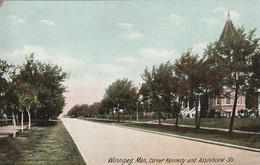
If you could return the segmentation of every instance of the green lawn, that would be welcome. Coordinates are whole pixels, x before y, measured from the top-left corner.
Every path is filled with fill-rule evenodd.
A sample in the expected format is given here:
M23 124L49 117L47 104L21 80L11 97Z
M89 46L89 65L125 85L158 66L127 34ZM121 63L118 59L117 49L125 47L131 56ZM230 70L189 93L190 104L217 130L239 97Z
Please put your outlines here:
M61 121L52 121L47 124L45 123L38 124L32 127L29 131L27 130L23 133L18 133L18 137L14 139L11 137L0 139L0 162L4 164L27 164L31 165L44 164L61 164L65 165L76 164L85 164L85 163L76 146L71 137L64 126Z
M260 132L260 118L235 118L234 123L234 129L237 130L249 131L256 132ZM219 128L223 128L227 129L229 128L230 118L202 118L201 121L201 126L204 127ZM193 118L190 118L186 119L180 119L179 122L180 125L190 125L195 126L195 119ZM171 120L167 121L163 121L162 119L162 123L173 123L173 121Z
M238 130L256 132L260 132L260 118L235 118L234 123L234 128L232 129ZM202 118L201 121L201 127L220 128L228 129L229 127L230 122L230 118ZM195 126L195 119L193 118L188 118L184 119L179 119L179 124L182 125L186 125ZM162 123L166 123L175 124L175 119L173 120L168 120L164 121L162 118ZM151 118L139 118L139 121L142 122L151 121ZM115 121L117 121L117 118L115 118ZM132 121L137 121L133 119ZM122 121L122 118L119 120Z
M172 126L166 125L151 124L141 123L124 123L120 122L120 123L109 121L94 120L90 120L88 121L101 122L109 124L113 123L114 125L131 127L135 128L139 128L149 130L160 132L168 133L178 135L196 138L214 141L227 143L237 145L249 147L256 148L260 149L260 135L243 134L239 133L234 133L231 135L228 134L228 132L219 131L211 130L197 130L194 128L188 128L180 127L176 128Z
M180 128L174 128L171 126L148 124L125 123L118 123L118 125L121 125L131 127L139 128L156 131L174 134L191 137L208 140L221 142L238 145L249 147L258 148L260 149L260 137L259 135L255 135L245 134L234 133L230 135L226 132L215 131L209 130L196 130L193 128L184 128L178 127Z

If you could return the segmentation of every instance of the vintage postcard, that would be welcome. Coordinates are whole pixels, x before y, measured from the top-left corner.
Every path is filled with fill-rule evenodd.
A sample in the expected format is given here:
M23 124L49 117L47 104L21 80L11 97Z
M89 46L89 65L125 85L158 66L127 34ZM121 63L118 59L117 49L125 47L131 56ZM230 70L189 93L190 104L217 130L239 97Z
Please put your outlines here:
M157 165L219 164L232 165L238 164L245 165L260 164L260 13L260 0L243 1L239 0L196 0L153 1L143 0L137 1L125 0L115 1L65 0L0 0L0 164L44 165L55 164L124 165L142 165L146 164Z

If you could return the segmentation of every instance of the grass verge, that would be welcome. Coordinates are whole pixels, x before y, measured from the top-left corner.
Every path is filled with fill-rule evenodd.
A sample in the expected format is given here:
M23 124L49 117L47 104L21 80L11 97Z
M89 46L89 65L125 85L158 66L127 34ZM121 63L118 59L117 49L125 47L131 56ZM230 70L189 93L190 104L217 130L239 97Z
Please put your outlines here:
M4 164L22 164L26 165L49 164L61 164L65 165L76 164L85 164L85 163L75 144L73 140L60 120L58 121L53 121L46 123L39 123L31 128L31 130L27 130L22 133L18 133L18 137L14 139L15 138L9 137L0 139L0 162Z
M139 128L154 131L172 134L190 137L220 142L249 147L256 148L260 149L260 135L245 134L239 133L234 133L231 135L227 132L211 130L203 130L201 129L197 130L194 128L175 127L167 125L150 124L142 123L118 123L110 121L100 120L88 120L90 121L99 122L117 125L135 128Z
M258 132L260 131L260 118L235 118L234 123L234 129L237 130L247 131ZM230 122L230 118L202 118L201 121L201 127L219 128L223 128L228 129L229 127ZM180 125L188 125L195 126L195 119L193 118L190 118L186 119L180 119L179 122ZM173 123L172 119L168 121L162 121L162 123Z

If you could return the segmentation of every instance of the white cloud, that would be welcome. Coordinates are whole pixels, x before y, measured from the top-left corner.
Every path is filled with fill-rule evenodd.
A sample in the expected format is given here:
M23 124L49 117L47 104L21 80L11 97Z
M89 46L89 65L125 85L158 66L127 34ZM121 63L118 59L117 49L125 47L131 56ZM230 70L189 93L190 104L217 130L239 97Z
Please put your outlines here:
M134 24L128 23L117 23L117 27L118 26L128 29L132 29L133 25Z
M218 13L222 13L226 11L228 9L225 7L222 6L218 7L212 10L211 12L215 14Z
M135 32L131 31L126 34L121 35L121 37L126 38L132 40L136 40L140 39L144 37L141 33L137 32Z
M176 50L163 50L147 49L138 50L140 51L138 52L142 55L143 59L162 59L171 60L177 56L178 54Z
M129 23L117 23L117 26L119 26L124 28L128 31L125 31L125 34L121 34L120 36L127 39L132 40L137 40L143 38L144 36L140 33L136 31L134 31L132 30L133 24Z
M8 56L10 56L14 58L19 58L21 57L24 58L26 54L28 56L31 55L33 52L35 57L35 58L41 60L45 60L49 58L49 57L43 48L39 46L24 46L22 49L18 50L14 50L10 52L6 53L4 53Z
M41 23L45 25L51 26L55 26L57 25L53 22L48 20L40 20L40 24Z
M240 17L240 14L236 11L230 9L226 7L220 6L222 7L218 7L212 10L211 12L215 14L220 14L220 15L225 17L226 18L227 18L228 10L230 10L230 14L231 20L238 21Z
M8 19L9 19L11 23L16 24L20 24L25 23L25 20L21 19L23 18L18 18L18 17L14 15L10 15L9 17L8 15Z
M210 43L206 42L203 42L205 43L200 43L193 45L193 50L192 48L193 52L200 54L198 55L203 55L204 49L206 49L208 44Z
M140 60L134 59L136 58L127 57L119 56L116 60L117 62L122 63L135 63L139 61Z
M241 16L240 15L237 11L231 10L230 11L230 18L235 21L238 21ZM224 14L225 18L227 16L227 12L228 12L227 10Z
M21 62L25 60L25 56L29 56L33 53L34 53L34 57L37 61L38 60L45 62L50 62L53 64L59 65L60 66L65 69L71 69L78 66L81 66L85 63L81 61L65 55L55 56L54 56L51 54L46 52L46 51L43 47L39 46L27 46L29 45L25 46L21 49L10 51L11 52L2 53L2 55L6 60L11 59L9 60L15 59L19 65Z
M120 73L124 71L125 70L121 67L115 65L109 64L98 64L95 66L97 71L100 73Z
M64 68L73 68L77 66L80 66L84 64L84 62L73 58L68 56L59 56L57 59L56 63L54 64L57 64L63 67Z
M177 25L182 21L182 17L178 15L173 15L175 14L171 15L167 18L171 23L174 23L172 24Z
M201 22L206 24L209 25L213 25L217 23L217 20L215 18L209 17L207 18L203 18L202 17Z

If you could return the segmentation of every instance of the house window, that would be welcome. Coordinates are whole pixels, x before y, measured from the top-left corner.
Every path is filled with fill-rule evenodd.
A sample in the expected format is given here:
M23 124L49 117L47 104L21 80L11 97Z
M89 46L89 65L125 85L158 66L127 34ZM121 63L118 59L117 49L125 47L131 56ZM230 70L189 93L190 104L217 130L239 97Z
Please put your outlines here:
M239 97L238 100L237 104L242 104L242 97Z
M226 98L226 104L231 104L230 93L227 93Z
M220 98L218 96L217 100L217 104L220 104Z

